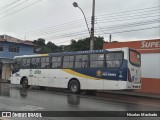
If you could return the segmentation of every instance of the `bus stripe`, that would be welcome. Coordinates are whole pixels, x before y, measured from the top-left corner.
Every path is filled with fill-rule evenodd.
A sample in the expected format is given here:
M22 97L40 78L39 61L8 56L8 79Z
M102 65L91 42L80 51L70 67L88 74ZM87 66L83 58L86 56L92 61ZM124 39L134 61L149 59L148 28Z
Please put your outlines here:
M85 78L95 80L101 80L99 78L93 77L79 73L74 71L70 69L63 69L63 71L73 75L76 76Z

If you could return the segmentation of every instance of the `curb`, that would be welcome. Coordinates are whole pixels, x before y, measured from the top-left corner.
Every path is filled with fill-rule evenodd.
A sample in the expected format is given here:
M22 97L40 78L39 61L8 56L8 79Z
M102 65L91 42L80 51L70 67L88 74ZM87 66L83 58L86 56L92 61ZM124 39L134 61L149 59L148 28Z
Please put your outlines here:
M6 80L0 79L0 83L6 83L10 84L10 80Z
M160 95L156 94L155 96L155 94L151 95L153 94L148 94L144 93L146 94L140 93L138 93L134 92L130 94L128 91L128 93L126 92L124 93L120 91L116 92L118 93L111 91L100 91L96 93L104 94L105 96L105 94L112 95L119 95L124 96L137 97L142 98L155 99L160 99Z

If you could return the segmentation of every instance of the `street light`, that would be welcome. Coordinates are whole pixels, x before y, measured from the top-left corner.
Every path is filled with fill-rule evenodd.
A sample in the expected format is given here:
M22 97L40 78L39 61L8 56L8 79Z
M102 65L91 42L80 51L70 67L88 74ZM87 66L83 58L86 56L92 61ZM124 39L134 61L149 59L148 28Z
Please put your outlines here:
M83 14L87 27L89 34L90 35L91 35L90 32L88 25L87 20L83 11L78 5L75 1L73 4L74 7L78 7L81 11Z
M82 12L87 26L90 37L91 41L90 39L90 50L94 50L94 28L95 14L95 0L93 0L92 13L91 26L91 32L89 29L85 15L81 8L80 8L76 2L73 3L74 8L75 7L78 7L81 11Z

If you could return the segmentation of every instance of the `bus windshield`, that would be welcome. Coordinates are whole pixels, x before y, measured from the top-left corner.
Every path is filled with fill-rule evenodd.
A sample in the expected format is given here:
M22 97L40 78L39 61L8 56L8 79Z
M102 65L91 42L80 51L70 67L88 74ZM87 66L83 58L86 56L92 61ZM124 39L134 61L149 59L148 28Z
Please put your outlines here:
M130 50L129 53L129 59L131 64L135 66L140 67L141 63L140 53L138 53L138 52L134 50Z

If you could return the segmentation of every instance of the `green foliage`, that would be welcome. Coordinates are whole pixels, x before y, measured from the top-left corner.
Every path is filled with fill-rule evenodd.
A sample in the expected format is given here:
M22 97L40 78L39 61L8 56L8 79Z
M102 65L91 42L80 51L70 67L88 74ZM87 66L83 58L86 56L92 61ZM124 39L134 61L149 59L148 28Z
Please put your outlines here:
M57 46L53 43L51 42L47 42L49 43L45 44L45 40L41 38L37 39L39 40L34 40L33 43L39 46L41 49L39 52L41 53L45 53L58 52L62 51L62 48Z
M81 51L90 50L90 38L87 38L81 39L77 41L72 39L70 45L64 45L58 46L51 42L49 42L46 44L45 45L45 40L41 38L37 39L39 40L34 40L33 43L37 45L41 48L41 51L39 52L48 53L55 52L70 51ZM100 37L95 37L94 42L94 48L95 50L102 49L103 49L104 38L99 36Z
M81 39L76 42L75 40L71 40L70 49L70 51L79 51L90 50L90 38L84 38L86 39ZM104 38L99 36L100 37L95 37L94 40L94 48L95 50L102 49L103 49Z
M45 40L42 38L37 39L39 40L34 40L33 43L40 46L45 46Z

